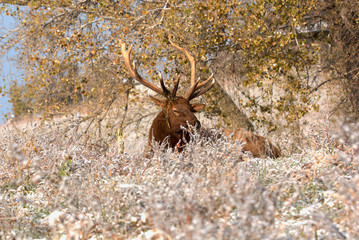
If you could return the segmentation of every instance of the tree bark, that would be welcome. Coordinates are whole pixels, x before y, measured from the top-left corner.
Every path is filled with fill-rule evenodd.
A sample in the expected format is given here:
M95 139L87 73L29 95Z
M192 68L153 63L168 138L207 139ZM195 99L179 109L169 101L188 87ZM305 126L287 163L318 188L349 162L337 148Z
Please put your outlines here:
M236 89L235 85L240 81L240 76L238 72L239 66L239 61L238 56L234 53L229 53L226 51L218 53L214 61L212 62L211 67L215 75L214 76L218 84L215 86L217 91L216 95L214 100L209 102L214 105L221 111L221 115L225 115L225 122L229 123L232 128L243 128L247 130L253 131L254 127L247 116L242 110L239 101L236 96Z

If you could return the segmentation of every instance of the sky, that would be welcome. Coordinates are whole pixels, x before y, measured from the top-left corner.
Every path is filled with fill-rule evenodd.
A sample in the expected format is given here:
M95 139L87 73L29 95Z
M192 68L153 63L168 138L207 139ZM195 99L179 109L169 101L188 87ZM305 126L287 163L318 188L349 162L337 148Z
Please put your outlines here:
M14 61L10 60L15 56L15 52L12 48L4 57L0 57L0 87L6 91L10 90L9 89L9 84L11 79L19 79L19 71L16 67ZM14 18L3 13L0 13L0 36L4 34L5 31L14 29L16 27L16 23ZM7 96L0 95L0 124L5 123L5 115L11 115L11 111L12 105L9 101L9 97Z

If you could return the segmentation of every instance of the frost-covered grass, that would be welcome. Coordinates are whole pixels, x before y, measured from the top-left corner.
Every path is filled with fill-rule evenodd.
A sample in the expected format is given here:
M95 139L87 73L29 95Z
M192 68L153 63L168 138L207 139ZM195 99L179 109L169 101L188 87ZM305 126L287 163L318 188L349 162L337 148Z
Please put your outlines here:
M306 153L287 156L277 159L256 159L242 153L240 143L220 139L215 143L203 139L196 135L185 151L180 154L155 148L153 157L147 158L144 153L131 154L125 153L121 154L116 143L110 143L105 150L96 144L98 139L90 135L85 137L77 134L79 128L75 120L70 123L36 124L29 128L17 129L10 125L2 130L0 166L0 236L4 239L88 239L155 239L161 235L164 239L359 239L359 185L357 139L351 139L352 149L339 151L334 144L322 144L319 149L307 149ZM352 135L359 130L354 126L350 126Z

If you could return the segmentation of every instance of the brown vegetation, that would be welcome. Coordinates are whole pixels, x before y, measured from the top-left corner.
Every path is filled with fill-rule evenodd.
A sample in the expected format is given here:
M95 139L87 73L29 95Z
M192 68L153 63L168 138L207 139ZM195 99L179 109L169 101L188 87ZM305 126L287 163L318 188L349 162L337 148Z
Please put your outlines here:
M358 152L341 151L329 142L334 139L325 132L314 135L315 147L297 155L285 156L280 161L248 157L242 162L241 143L221 138L215 143L193 134L193 138L181 154L154 147L154 158L144 158L141 152L121 154L117 144L112 142L105 154L100 149L92 147L101 136L84 139L79 137L78 131L83 125L75 116L55 122L39 123L16 128L11 123L2 129L0 137L0 235L6 239L147 239L152 236L168 236L173 239L235 240L240 239L359 239L358 213L359 201ZM349 147L358 146L358 126L346 125L344 137L352 136Z

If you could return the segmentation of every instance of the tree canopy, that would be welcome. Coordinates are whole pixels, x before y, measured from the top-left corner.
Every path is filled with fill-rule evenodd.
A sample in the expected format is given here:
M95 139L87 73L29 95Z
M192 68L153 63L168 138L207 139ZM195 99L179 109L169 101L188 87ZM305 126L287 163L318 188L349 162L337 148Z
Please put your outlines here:
M338 93L338 102L351 106L352 113L358 110L359 96L358 21L358 1L330 0L292 0L288 1L274 0L239 1L161 0L145 1L137 0L61 1L23 0L3 1L1 11L18 19L18 28L1 37L2 53L14 47L17 52L16 60L25 73L23 89L18 89L14 93L22 92L21 109L31 112L60 112L69 105L83 104L100 109L110 104L124 94L130 86L128 76L122 65L119 47L119 40L134 45L133 57L144 76L157 82L157 71L161 71L170 84L177 73L188 77L189 69L186 58L168 44L168 34L173 35L178 44L188 49L195 57L198 62L200 76L205 79L213 72L219 85L207 98L212 112L227 115L225 106L218 106L219 100L227 92L246 115L253 121L260 121L275 129L275 122L279 117L289 123L297 120L313 109L318 109L316 90L330 82L339 85L345 94ZM324 79L320 76L325 72L330 76Z

